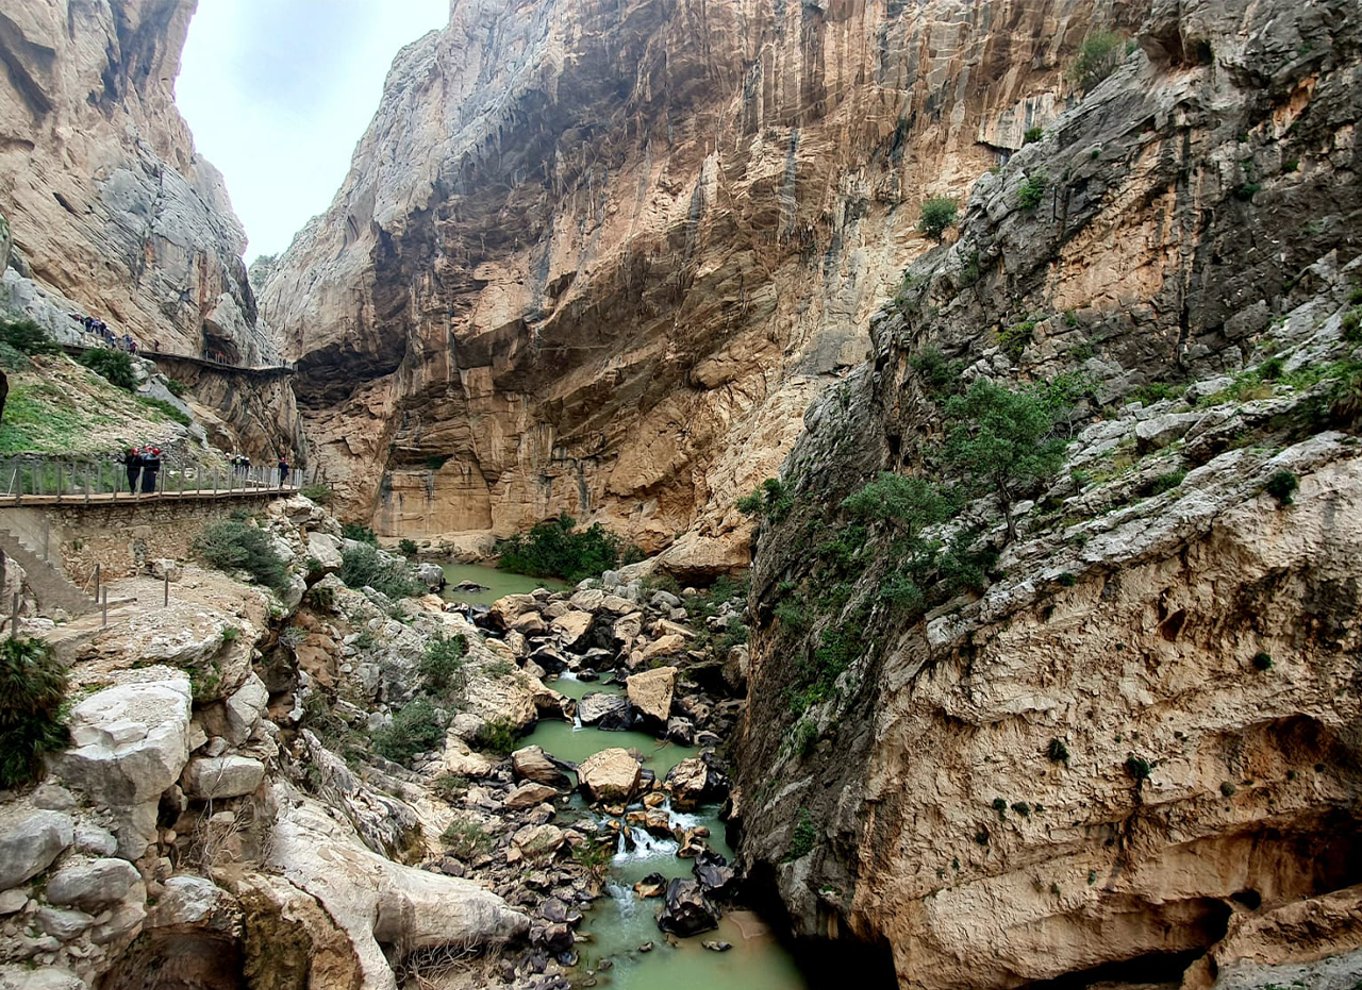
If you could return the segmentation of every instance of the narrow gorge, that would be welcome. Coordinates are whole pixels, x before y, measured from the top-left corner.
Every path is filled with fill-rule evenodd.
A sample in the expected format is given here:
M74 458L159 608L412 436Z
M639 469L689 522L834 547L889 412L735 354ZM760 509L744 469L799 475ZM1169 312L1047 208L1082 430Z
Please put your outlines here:
M244 229L173 101L193 5L173 0L0 0L0 239L6 261L0 293L0 593L0 988L11 990L407 988L813 990L847 980L908 990L1355 990L1362 982L1362 624L1362 150L1362 8L1349 0L452 0L447 24L401 49L333 204L247 275ZM116 336L96 340L81 314L103 315Z

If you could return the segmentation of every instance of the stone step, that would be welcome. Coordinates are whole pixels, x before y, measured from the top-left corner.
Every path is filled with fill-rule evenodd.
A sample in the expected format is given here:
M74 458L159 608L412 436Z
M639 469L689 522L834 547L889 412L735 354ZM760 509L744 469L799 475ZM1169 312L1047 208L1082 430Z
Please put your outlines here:
M27 577L27 582L37 599L41 609L48 611L54 608L60 608L73 616L86 614L96 610L97 604L94 599L73 584L53 566L24 544L21 540L8 530L0 528L0 549L6 557L11 558L23 568ZM8 612L11 603L0 603L0 612Z

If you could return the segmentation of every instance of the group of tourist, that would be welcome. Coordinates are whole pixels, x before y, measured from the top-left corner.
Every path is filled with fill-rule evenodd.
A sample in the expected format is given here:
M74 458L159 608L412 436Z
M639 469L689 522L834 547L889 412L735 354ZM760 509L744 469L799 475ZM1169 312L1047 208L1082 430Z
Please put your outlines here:
M86 333L95 335L107 346L123 350L135 355L138 351L138 345L136 341L130 334L126 333L120 336L113 332L105 322L92 316L73 313L67 315L82 325Z
M125 467L130 492L135 493L139 490L139 478L141 493L150 494L157 491L157 476L162 466L162 451L158 446L145 445L141 447L132 446L118 459Z

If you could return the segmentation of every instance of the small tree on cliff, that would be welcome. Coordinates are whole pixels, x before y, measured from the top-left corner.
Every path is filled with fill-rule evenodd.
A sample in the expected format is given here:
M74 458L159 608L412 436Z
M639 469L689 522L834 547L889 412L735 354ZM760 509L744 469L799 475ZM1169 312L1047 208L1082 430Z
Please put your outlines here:
M956 201L947 197L931 197L922 204L918 226L918 230L939 243L943 240L945 230L955 223L958 209Z
M948 434L943 453L947 463L963 477L965 489L992 490L1005 516L1009 541L1017 536L1011 509L1022 491L1053 478L1063 466L1066 442L1054 434L1056 423L1066 403L1058 390L1033 387L1012 390L979 377L966 393L950 397L945 406L946 419L956 422Z

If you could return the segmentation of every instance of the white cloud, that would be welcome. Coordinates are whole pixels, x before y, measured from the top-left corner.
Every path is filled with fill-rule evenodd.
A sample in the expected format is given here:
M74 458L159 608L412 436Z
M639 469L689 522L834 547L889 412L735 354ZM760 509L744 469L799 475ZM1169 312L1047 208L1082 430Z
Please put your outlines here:
M282 251L299 228L312 216L323 211L344 179L354 147L379 103L383 80L399 48L448 21L449 0L202 0L191 26L177 86L177 102L193 131L197 149L224 173L234 205L251 238L246 258Z

